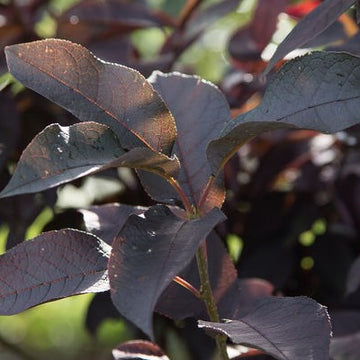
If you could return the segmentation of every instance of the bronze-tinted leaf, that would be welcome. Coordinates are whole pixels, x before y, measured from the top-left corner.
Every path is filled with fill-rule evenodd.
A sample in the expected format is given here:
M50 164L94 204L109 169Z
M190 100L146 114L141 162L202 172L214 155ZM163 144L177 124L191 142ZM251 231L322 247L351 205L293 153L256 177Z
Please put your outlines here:
M118 137L122 147L128 149L145 145L156 151L170 154L176 135L175 124L171 114L162 100L142 75L135 70L116 64L104 62L98 59L84 47L64 40L52 39L39 41L6 47L6 53L9 70L15 77L25 85L70 111L82 121L96 121L110 126Z
M134 148L127 152L122 149L115 134L108 126L92 122L85 122L66 127L55 124L50 125L34 138L24 151L20 159L17 167L9 183L1 193L0 198L25 193L37 192L110 167L129 167L142 168L156 172L165 176L168 173L176 174L178 167L178 162L176 158L170 159L166 155L154 151L148 148Z

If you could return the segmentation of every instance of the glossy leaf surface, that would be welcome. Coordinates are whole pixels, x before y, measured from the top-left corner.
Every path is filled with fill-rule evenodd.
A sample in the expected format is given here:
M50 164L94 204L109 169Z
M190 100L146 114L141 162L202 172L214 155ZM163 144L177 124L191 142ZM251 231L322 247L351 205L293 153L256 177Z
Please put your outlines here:
M112 130L107 126L92 122L85 122L66 127L62 127L57 124L50 125L34 138L24 151L12 178L4 190L0 193L2 197L26 193L31 193L40 191L106 168L123 166L145 168L164 174L173 171L178 167L176 159L171 160L166 155L155 152L148 148L135 148L127 152L122 149L117 138Z
M199 321L199 327L221 333L227 335L235 344L242 344L260 349L277 359L282 360L328 360L330 337L331 329L328 314L325 307L321 306L313 300L305 297L284 298L270 297L269 298L261 299L253 310L239 320L230 320L225 323L212 323L203 321Z
M267 66L265 73L268 73L275 64L290 52L295 49L300 47L314 38L325 30L338 19L338 17L348 9L356 0L326 0L317 7L310 13L302 19L279 46Z
M193 76L188 76L177 73L165 74L155 71L149 80L162 97L175 118L178 133L173 152L179 159L181 166L180 174L177 179L191 203L207 211L216 206L221 208L224 198L224 191L221 179L213 185L207 196L206 203L200 204L204 190L211 174L205 151L210 141L216 139L225 125L230 121L229 105L221 92L212 84ZM151 195L159 201L166 201L172 194L172 189L165 191L165 185L157 188L153 186L146 186Z
M224 220L224 216L219 209L215 209L203 217L195 220L189 220L178 218L167 206L159 205L149 209L143 216L132 215L122 229L119 235L114 241L109 264L109 277L113 302L120 312L124 316L132 322L148 335L153 338L152 323L152 314L158 299L161 294L173 279L177 275L189 264L199 246L217 223Z
M0 314L9 315L21 312L33 306L52 300L78 294L92 292L101 292L109 289L106 271L110 251L110 247L98 238L88 233L70 229L47 232L30 241L18 245L0 257Z
M225 129L221 138L212 142L209 146L207 152L214 174L219 170L238 147L260 133L281 128L305 128L328 133L339 131L354 125L360 121L360 59L344 53L332 53L316 52L296 59L284 65L274 76L268 87L260 105L250 111L235 118Z
M98 59L84 47L64 40L50 39L41 41L10 46L6 48L6 53L9 70L20 82L68 110L82 121L96 121L110 126L118 137L123 148L128 149L146 145L152 149L166 154L170 154L176 134L176 130L173 118L161 99L142 75L135 70L116 64L104 62Z

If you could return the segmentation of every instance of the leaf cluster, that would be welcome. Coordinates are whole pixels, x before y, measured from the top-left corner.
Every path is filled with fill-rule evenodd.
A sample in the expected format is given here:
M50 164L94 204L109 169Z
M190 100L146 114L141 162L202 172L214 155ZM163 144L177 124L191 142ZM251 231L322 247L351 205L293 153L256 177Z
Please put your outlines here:
M284 0L259 0L251 22L237 30L229 41L229 50L234 66L218 87L196 76L173 71L182 54L217 19L235 10L240 1L226 0L204 8L201 1L187 1L176 19L162 12L150 9L144 1L109 1L81 1L60 15L53 15L57 23L57 37L7 46L5 52L9 72L26 87L47 98L50 103L26 90L14 96L8 86L0 95L0 108L9 118L0 124L3 129L0 139L4 149L0 159L5 184L12 165L27 136L32 138L21 155L9 181L0 194L2 207L14 215L2 215L1 220L17 230L8 241L8 251L0 257L0 314L10 315L48 301L83 293L110 293L110 297L96 297L89 310L88 321L95 328L105 315L98 308L111 306L146 335L152 342L140 340L120 345L113 352L114 359L141 358L168 358L153 341L161 337L153 331L153 313L161 314L173 320L199 319L198 329L189 330L183 337L206 338L203 330L215 337L220 359L228 359L226 340L249 347L245 357L254 355L278 359L330 359L338 360L358 336L354 320L348 320L358 307L359 266L357 237L358 227L356 196L358 182L356 130L342 131L360 122L360 60L356 55L357 31L353 35L355 23L350 14L338 19L355 1L326 0L302 18L267 63L260 57L275 31L278 14L285 11L293 15L306 10L306 2L293 6ZM117 178L121 168L135 169L139 181L132 182L122 178L126 191L116 199L81 209L69 223L69 213L65 213L65 227L60 221L31 241L22 242L24 230L43 206L54 206L56 199L55 187L101 172ZM147 27L171 28L155 59L149 63L136 53L129 35L138 29ZM33 40L35 15L47 1L38 1L24 7L15 3L3 9L9 24L18 26L17 40ZM59 119L57 123L48 123L36 134L24 132L27 116L32 120L40 116ZM272 68L289 52L300 47L320 46L325 48L287 61L280 67ZM328 280L328 262L342 262L335 281ZM224 244L232 251L230 233L237 245L244 244L243 254L231 257ZM200 342L192 350L199 360L211 356ZM125 200L127 195L137 193L141 186L144 199ZM308 297L298 295L306 293L330 307L330 316L325 306ZM313 283L318 278L330 284L324 286ZM335 226L340 224L349 231L340 233ZM341 135L321 135L317 132L332 134L341 131ZM264 83L263 70L268 76L269 82ZM314 260L318 268L311 272ZM331 323L335 336L331 339ZM249 110L251 101L257 103Z

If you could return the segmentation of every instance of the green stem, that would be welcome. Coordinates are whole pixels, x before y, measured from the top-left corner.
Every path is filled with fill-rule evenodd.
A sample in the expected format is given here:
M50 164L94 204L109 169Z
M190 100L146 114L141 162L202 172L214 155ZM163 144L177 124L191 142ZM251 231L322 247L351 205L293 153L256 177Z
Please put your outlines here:
M202 246L198 249L196 256L199 274L201 282L200 295L205 304L210 321L215 322L220 322L220 320L216 305L212 291L209 276L208 270L208 266L206 254L206 242L204 242ZM216 337L216 342L218 350L220 354L220 360L229 360L226 348L226 336L219 334Z

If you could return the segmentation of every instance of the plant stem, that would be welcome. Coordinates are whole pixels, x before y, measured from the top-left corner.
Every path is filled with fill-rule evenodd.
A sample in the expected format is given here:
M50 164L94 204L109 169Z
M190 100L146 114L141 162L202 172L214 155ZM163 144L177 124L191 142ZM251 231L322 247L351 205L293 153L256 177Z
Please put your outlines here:
M173 281L182 286L192 293L195 297L200 298L201 298L200 292L192 285L184 279L179 276L175 276L175 277L173 280Z
M173 187L175 189L179 196L182 202L187 213L187 214L190 218L194 216L194 208L184 193L178 182L172 177L168 177L167 180Z
M217 307L213 295L210 282L208 270L208 266L206 252L206 242L204 242L202 246L198 250L196 256L199 274L201 282L200 295L205 304L210 321L215 322L220 322L219 313L218 315ZM219 353L222 360L229 360L226 348L226 336L219 334L216 337L216 342Z

